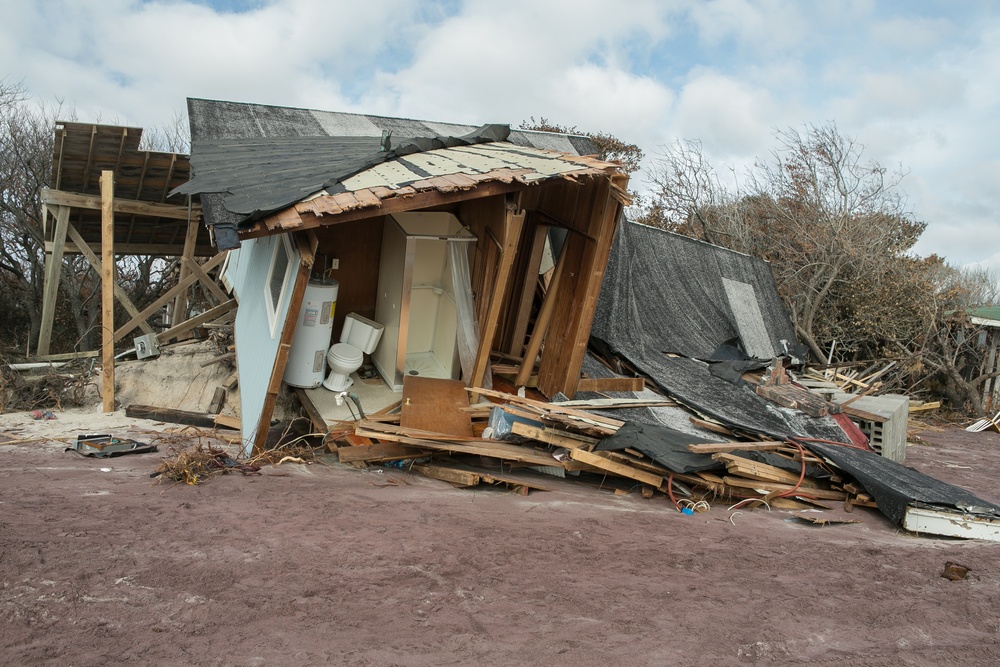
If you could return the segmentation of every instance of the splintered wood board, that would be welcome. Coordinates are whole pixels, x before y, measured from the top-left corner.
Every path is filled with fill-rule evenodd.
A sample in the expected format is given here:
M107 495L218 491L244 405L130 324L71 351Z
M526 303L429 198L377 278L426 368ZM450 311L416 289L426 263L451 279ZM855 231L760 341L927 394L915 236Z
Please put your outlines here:
M470 405L463 381L448 380L415 376L405 376L403 383L400 425L408 429L414 429L464 437L473 437L471 414L462 410Z

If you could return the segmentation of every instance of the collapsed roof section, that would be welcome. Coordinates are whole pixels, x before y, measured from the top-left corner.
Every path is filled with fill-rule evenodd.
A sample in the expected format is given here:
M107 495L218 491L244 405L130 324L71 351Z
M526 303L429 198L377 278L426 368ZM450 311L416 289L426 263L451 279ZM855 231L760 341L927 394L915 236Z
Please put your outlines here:
M627 222L619 226L598 302L591 335L653 379L660 388L694 410L738 430L776 438L799 437L845 441L845 432L832 417L810 417L801 411L781 407L762 398L737 379L736 383L721 378L715 367L733 359L734 353L746 359L768 359L797 350L794 331L777 293L768 265L759 259L648 226Z
M175 193L201 194L208 224L214 225L219 249L238 247L239 237L247 238L303 226L298 214L331 215L380 207L383 200L430 191L450 193L470 190L486 182L525 185L552 178L614 173L618 165L580 156L597 150L587 137L512 130L506 125L469 126L229 102L188 99L193 151L194 180L176 189ZM284 213L256 227L256 232L245 232L255 222L280 211ZM407 201L405 209L417 208L417 202Z

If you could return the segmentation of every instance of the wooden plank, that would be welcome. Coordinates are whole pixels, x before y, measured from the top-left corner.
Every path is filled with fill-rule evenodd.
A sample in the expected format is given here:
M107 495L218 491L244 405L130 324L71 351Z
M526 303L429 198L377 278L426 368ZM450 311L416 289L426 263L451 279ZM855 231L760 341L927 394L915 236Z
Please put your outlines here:
M444 481L460 487L470 487L478 485L481 479L480 475L474 472L455 468L433 465L421 464L423 465L414 465L411 469L428 477Z
M519 422L513 422L510 429L515 434L542 442L569 449L582 448L592 449L599 441L597 439L566 432L562 432L549 428L541 428Z
M61 276L66 237L71 209L65 206L59 208L56 214L56 224L54 232L54 239L51 251L46 252L45 274L40 332L36 352L37 356L44 356L49 354L56 303Z
M200 224L196 217L188 221L181 261L179 280L184 279L190 271L187 261L192 259L197 239L198 232ZM172 318L171 323L176 324L186 318L187 312L187 292L186 290L179 293L175 299L172 311ZM225 296L218 301L226 301Z
M566 265L565 254L561 254L557 260L552 279L546 292L530 338L525 351L521 367L515 380L515 386L525 386L535 366L535 362L541 349L549 323L554 312L558 293Z
M160 343L165 343L178 336L206 323L217 319L236 309L237 303L235 299L230 300L183 322L157 335L157 341Z
M721 452L742 451L768 451L780 449L786 446L786 443L782 441L764 441L760 442L738 442L716 443L692 443L687 446L689 452L705 454L712 454Z
M66 232L77 248L85 257L97 273L103 275L102 263L93 250L85 242L75 227L70 222L67 227ZM131 317L136 318L140 315L138 310L122 287L115 280L113 285L115 296ZM154 333L154 330L144 318L139 323L139 327L147 334Z
M188 271L195 274L202 285L216 298L219 303L223 303L229 299L229 295L225 293L215 280L210 277L192 258L182 258L182 265L187 267Z
M219 426L236 430L241 430L241 422L240 418L233 416L223 415L215 415L214 420L215 426Z
M583 392L635 392L642 391L645 387L645 383L643 379L638 377L634 378L620 377L622 378L580 378L576 391Z
M222 387L217 387L214 393L213 398L210 404L208 411L211 414L219 414L225 402L227 391Z
M593 453L580 449L570 449L570 455L572 459L595 467L619 476L635 480L658 488L662 486L664 482L663 477L633 468L625 464L615 462Z
M101 276L102 288L102 404L104 413L114 412L115 392L114 347L114 290L116 266L114 256L114 213L113 209L114 191L114 171L104 170L101 174L100 181L102 224L102 235L103 263Z
M725 435L734 436L733 432L728 428L718 423L708 421L694 417L690 417L689 421L694 425L709 431Z
M304 389L299 387L293 387L293 390L310 420L316 432L321 433L328 433L329 427L321 414Z
M115 199L112 205L114 213L148 216L181 220L188 220L190 216L200 219L200 206L194 206L189 213L188 206L121 199ZM102 200L99 196L67 192L43 188L39 196L43 203L55 206L78 208L93 210L102 210Z
M767 493L774 492L785 492L794 490L794 485L783 484L761 481L749 480L731 476L723 477L725 483L730 486L752 489ZM842 501L847 498L847 494L837 491L812 488L800 488L791 496L799 495L823 499Z
M342 447L336 450L341 463L360 462L375 462L421 458L428 455L428 451L393 443L374 443L376 444Z
M599 425L615 431L623 426L625 422L621 420L605 417L570 407L564 407L560 404L534 400L495 390L491 390L467 388L466 391L471 392L517 404L531 407L546 413L556 413L579 419L588 423Z
M933 402L929 402L918 405L908 407L908 411L910 413L937 409L941 407L941 401L935 401Z
M538 280L538 276L549 227L544 224L536 224L531 249L526 261L520 297L517 301L517 305L508 352L514 355L522 355L528 326Z
M506 221L506 232L503 251L499 268L483 328L480 333L479 347L468 384L472 387L482 387L494 338L499 324L499 316L506 293L520 240L525 216L525 211L515 212L508 209ZM472 402L478 401L478 395L473 393Z
M888 421L888 418L871 412L860 409L850 405L843 406L843 412L851 417L857 418L865 421L877 423L884 423Z
M461 381L406 375L403 380L400 426L408 428L466 437L472 437L471 415L461 409L469 406L469 397L465 390L465 385Z
M729 472L752 478L773 482L795 484L799 482L800 473L795 473L767 464L748 459L729 453L718 453L713 455L713 459L724 461ZM803 478L801 483L803 487L817 487L816 482L808 478Z
M126 417L136 418L209 428L214 428L218 423L219 415L195 412L162 407L133 404L126 407Z
M395 442L433 450L472 454L540 466L560 466L561 464L549 454L536 451L532 448L496 441L468 439L457 441L444 441L430 440L425 438L366 429L359 426L355 433L384 441Z

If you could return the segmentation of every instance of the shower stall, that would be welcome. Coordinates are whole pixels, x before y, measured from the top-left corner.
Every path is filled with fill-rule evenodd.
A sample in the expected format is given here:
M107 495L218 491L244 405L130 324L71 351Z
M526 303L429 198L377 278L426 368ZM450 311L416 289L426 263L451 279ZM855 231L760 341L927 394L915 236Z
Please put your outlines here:
M475 350L475 341L468 342L470 324L474 325L468 274L469 251L477 239L454 215L442 212L402 213L386 216L384 224L375 319L385 327L380 344L372 355L372 360L384 380L396 391L401 391L404 375L452 379L459 379L468 349Z

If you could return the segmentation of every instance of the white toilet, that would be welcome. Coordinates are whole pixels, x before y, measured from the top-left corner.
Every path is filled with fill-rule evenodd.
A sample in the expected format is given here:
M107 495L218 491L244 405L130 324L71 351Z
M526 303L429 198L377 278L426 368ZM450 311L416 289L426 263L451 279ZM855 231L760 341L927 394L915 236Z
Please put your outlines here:
M384 329L383 325L351 312L346 317L339 343L332 345L327 354L327 362L331 369L330 374L323 382L323 386L332 391L339 392L347 390L354 382L350 376L363 364L363 354L371 354L376 348Z

